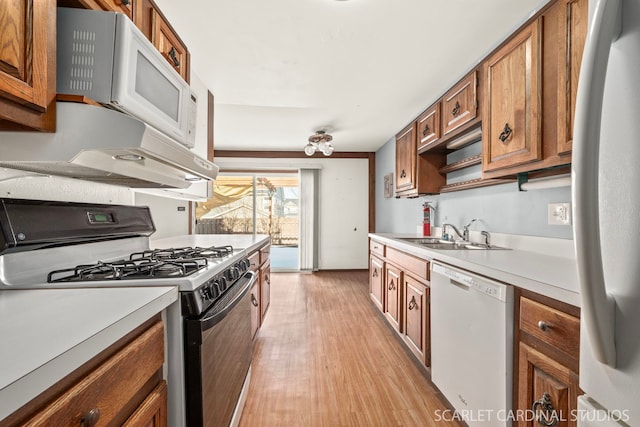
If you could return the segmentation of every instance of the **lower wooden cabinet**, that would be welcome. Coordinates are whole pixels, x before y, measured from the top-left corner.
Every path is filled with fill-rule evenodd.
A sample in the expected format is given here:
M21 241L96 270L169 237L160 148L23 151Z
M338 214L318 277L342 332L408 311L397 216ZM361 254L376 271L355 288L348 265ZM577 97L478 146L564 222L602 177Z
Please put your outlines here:
M397 331L401 332L401 289L403 278L403 272L398 268L392 265L387 264L385 270L385 295L384 314L389 322Z
M255 337L261 323L260 296L260 285L258 279L252 286L250 290L251 310L251 333L252 337Z
M385 262L371 254L370 258L369 271L369 276L370 296L375 305L382 311L384 306L385 296L385 281L384 277L385 269Z
M518 408L522 414L530 413L532 417L522 417L526 420L521 420L518 425L523 426L537 425L576 426L577 397L579 393L578 374L550 357L536 350L525 344L520 343L519 350L519 363ZM528 418L536 418L529 422Z
M428 331L429 323L429 287L411 276L405 273L403 284L403 292L404 296L403 313L404 325L403 329L404 339L410 349L416 356L420 360L426 365L430 366L429 353Z
M525 427L541 425L572 427L577 426L577 399L580 394L578 365L579 355L579 309L547 298L526 293L518 299L518 308L516 315L517 354L514 365L518 368L514 374L515 397L514 402L515 414L528 414L518 419L515 425Z
M430 344L429 321L430 317L429 284L429 261L419 258L371 239L370 246L369 271L369 280L370 296L375 306L383 313L386 320L396 331L405 344L422 364L426 366L430 366Z
M127 344L113 344L119 349L96 365L92 360L64 379L4 420L0 422L0 426L66 426L123 425L131 427L144 426L167 426L167 384L162 379L162 369L164 362L164 330L162 321L158 320L140 332L136 331L133 338ZM86 366L93 366L87 373Z
M252 286L250 291L251 295L251 327L253 339L257 336L257 332L263 323L270 304L270 283L271 279L270 274L270 243L268 243L251 253L248 257L250 266L249 267L257 276L257 280Z
M270 264L266 262L260 269L260 287L261 309L261 323L263 322L270 304Z

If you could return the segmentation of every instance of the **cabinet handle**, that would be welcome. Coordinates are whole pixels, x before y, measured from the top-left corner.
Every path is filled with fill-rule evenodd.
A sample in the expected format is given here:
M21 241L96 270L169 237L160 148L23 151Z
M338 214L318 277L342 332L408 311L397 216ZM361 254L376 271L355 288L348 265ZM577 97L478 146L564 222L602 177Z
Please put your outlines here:
M120 0L120 3L126 6L130 5L131 1L129 0Z
M458 101L457 100L451 112L454 117L458 115L460 111L460 105Z
M404 169L401 171L400 178L404 178L406 177L406 173Z
M554 426L559 422L559 418L555 410L551 401L550 395L546 392L544 392L543 396L539 399L533 403L532 410L535 415L536 413L536 420L538 424L543 426L550 427ZM540 412L537 410L540 409Z
M174 47L171 47L170 52L169 50L168 55L172 61L174 66L176 67L180 67L180 62L177 57L177 53Z
M100 410L97 408L93 408L83 416L80 422L82 427L91 427L95 426L98 422L100 417Z
M270 284L269 275L265 275L264 277L264 281L265 280L267 284Z
M373 277L378 277L378 274L377 269L374 269L374 270L372 274Z
M504 144L508 143L506 142L512 134L512 132L513 132L508 123L506 123L502 131L499 136L500 141Z
M389 283L388 288L388 290L393 291L391 290L395 290L395 286L393 281L392 279Z
M409 304L408 305L408 309L411 310L412 310L418 306L416 305L418 305L416 301L415 296L412 296L412 298Z
M551 325L541 320L537 323L538 328L542 331L546 331L551 328Z
M251 302L253 306L258 307L259 304L254 294L252 292L251 297Z
M430 129L428 125L425 125L425 127L422 133L424 137L425 136L428 134L428 133Z

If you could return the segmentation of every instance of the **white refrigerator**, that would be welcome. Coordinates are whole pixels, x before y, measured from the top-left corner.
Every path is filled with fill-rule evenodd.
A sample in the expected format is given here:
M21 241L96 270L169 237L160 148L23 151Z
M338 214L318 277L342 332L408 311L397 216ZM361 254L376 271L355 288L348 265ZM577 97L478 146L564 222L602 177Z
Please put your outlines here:
M604 426L640 426L640 0L590 0L590 17L588 34L579 79L575 121L572 172L574 232L581 296L580 388L586 393L579 398L576 416L579 427Z

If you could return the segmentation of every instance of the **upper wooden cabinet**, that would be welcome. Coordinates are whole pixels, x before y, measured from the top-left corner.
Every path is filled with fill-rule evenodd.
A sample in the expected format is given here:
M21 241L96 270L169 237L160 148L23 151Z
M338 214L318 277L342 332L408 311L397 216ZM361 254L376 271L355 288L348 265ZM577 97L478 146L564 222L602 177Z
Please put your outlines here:
M441 134L440 111L440 103L436 103L419 116L416 122L417 124L418 146L418 152L425 150L434 145L439 141Z
M416 143L416 125L413 123L400 132L396 137L396 193L415 189L416 158L417 154Z
M442 100L442 118L443 133L445 136L450 134L457 129L475 119L477 115L478 106L477 89L477 73L475 70L445 94Z
M190 81L190 55L186 46L153 1L149 0L135 0L133 19L136 25L154 45L181 76L188 82Z
M418 121L415 121L400 132L396 137L396 170L395 183L396 197L415 197L425 194L435 194L439 192L439 188L444 184L444 177L439 173L439 169L443 164L446 159L441 155L418 154L417 145L417 137ZM432 119L429 118L420 124L421 130Z
M541 21L535 20L508 43L488 58L485 63L486 89L483 130L483 171L490 171L541 159L540 118L540 55L539 36Z
M2 28L2 42L0 46L0 129L32 129L46 131L55 131L55 96L56 18L56 2L52 0L35 1L31 0L15 0L10 2L5 1L0 3L0 28Z
M483 120L484 141L483 178L491 178L514 175L518 173L542 171L548 169L570 164L572 144L576 94L581 61L587 32L588 0L556 0L543 10L532 23L523 29L487 60L485 67L489 72L485 81L487 92L487 110ZM501 58L510 55L514 61L513 70L519 67L532 73L523 78L522 71L516 76L510 75L499 77ZM508 120L531 120L531 127L526 123L515 128ZM505 113L509 110L518 111L520 115L512 118ZM531 42L531 56L526 52L527 40ZM539 73L535 75L533 67L538 67ZM530 67L522 61L532 61Z
M559 4L553 12L558 15L555 18L558 24L557 74L556 72L558 101L557 124L558 133L557 140L557 153L561 155L570 153L572 149L573 131L575 108L578 80L587 31L588 21L588 0L559 0Z

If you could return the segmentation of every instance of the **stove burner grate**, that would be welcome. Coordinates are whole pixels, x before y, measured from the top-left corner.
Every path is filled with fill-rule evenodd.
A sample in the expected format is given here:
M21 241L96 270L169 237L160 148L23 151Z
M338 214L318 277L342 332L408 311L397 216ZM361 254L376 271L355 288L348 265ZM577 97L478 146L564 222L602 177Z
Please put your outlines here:
M209 259L223 258L232 254L234 249L230 246L204 248L198 247L191 247L151 250L133 253L126 259L109 262L98 261L94 264L84 264L71 268L56 270L49 273L46 281L50 283L59 282L71 282L109 280L117 280L155 278L182 277L188 276L206 267Z

